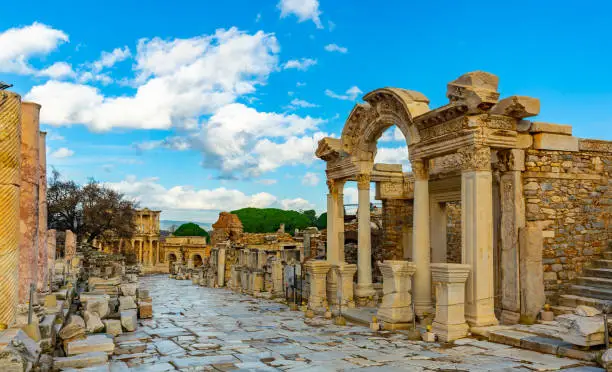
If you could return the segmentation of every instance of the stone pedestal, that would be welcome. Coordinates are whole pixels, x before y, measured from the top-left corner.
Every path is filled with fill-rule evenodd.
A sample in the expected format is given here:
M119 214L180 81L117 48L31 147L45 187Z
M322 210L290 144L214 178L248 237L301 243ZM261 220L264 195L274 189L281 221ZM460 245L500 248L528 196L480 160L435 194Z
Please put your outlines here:
M252 293L258 293L263 291L264 287L264 273L261 271L256 271L251 274L252 283L252 287L250 288Z
M309 274L310 278L309 300L308 307L313 310L319 312L324 312L328 305L326 293L326 282L327 274L331 266L327 261L319 260L309 260L304 266L307 273Z
M436 286L436 311L434 320L432 326L432 330L438 337L439 341L448 342L467 336L469 327L465 319L465 283L470 272L470 266L465 264L436 263L431 265L432 279Z
M413 262L396 260L387 260L379 264L380 269L383 276L383 298L377 314L378 318L383 321L383 326L387 329L406 329L411 327L414 316L412 308L411 283L411 276L417 271L416 266Z
M338 265L333 265L331 270L335 272L337 281L336 306L342 309L351 308L355 308L354 293L354 287L353 280L354 276L357 271L357 265L344 262Z

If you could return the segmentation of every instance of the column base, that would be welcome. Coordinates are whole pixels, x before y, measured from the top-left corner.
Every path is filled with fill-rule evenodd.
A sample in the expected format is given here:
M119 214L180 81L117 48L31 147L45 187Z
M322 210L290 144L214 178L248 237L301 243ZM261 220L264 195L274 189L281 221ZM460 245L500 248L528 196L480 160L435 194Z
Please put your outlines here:
M434 314L435 316L435 311L432 304L431 303L423 304L419 304L415 302L414 309L415 315L416 315L418 319L428 318L429 317L433 318ZM414 298L413 296L413 300L414 302Z
M455 340L466 337L468 334L469 327L467 323L457 324L445 324L439 323L434 321L432 325L432 332L437 335L439 341L446 342L454 341Z
M392 323L384 321L381 321L383 330L392 330L390 331L399 330L408 330L413 329L413 324L412 322L408 323Z
M477 327L492 326L499 325L499 321L497 319L494 314L490 314L481 316L473 316L466 314L465 316L466 320L470 327Z
M508 310L502 310L500 323L510 325L519 324L520 314L519 312L515 312Z
M355 288L355 292L356 302L361 305L369 303L373 297L376 293L372 283L366 284L360 284L358 283Z

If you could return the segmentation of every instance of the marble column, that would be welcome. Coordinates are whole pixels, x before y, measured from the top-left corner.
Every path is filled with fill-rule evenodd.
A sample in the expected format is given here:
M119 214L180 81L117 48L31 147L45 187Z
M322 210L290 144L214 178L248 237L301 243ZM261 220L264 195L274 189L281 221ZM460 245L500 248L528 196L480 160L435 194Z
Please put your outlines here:
M500 277L502 281L501 286L501 301L502 307L501 322L505 324L514 324L519 322L521 307L521 300L520 295L521 291L520 280L519 229L525 226L525 203L523 195L523 187L521 171L525 170L524 163L524 150L513 149L498 153L498 162L501 173L500 181L501 211L500 235L501 239Z
M225 267L226 255L225 248L219 248L217 252L217 274L218 276L217 281L219 286L222 287L225 285Z
M335 212L335 221L334 232L337 237L337 256L338 260L337 263L345 262L344 237L345 239L344 222L344 196L343 192L345 183L345 181L336 181L337 187L337 192Z
M335 223L336 217L337 199L337 189L335 180L328 180L327 183L329 191L327 195L327 238L326 257L328 261L334 263L338 262L338 253L337 238L335 233L336 221Z
M341 307L341 309L351 308L355 308L354 295L354 276L357 271L357 265L344 262L332 266L332 271L335 271L338 282L337 292L335 295L337 299L337 307Z
M412 259L416 266L417 270L414 277L413 300L415 304L415 312L418 317L422 317L433 312L432 302L430 265L431 261L430 252L429 190L429 178L426 160L413 160L411 163L415 179L414 186L413 229Z
M27 302L29 297L30 284L37 282L38 262L38 248L39 238L38 234L39 218L39 184L40 180L39 155L39 119L40 105L32 102L23 102L21 117L22 124L21 147L21 181L19 206L20 210L20 232L21 236L20 245L19 280L19 302L23 303Z
M436 287L436 308L435 317L432 326L432 332L435 333L440 341L447 342L453 341L467 336L469 327L465 319L465 283L470 272L470 266L465 264L439 263L431 264L432 279Z
M493 239L492 177L490 161L490 149L486 147L468 147L459 152L463 159L462 179L462 263L470 265L472 270L467 280L466 291L466 305L465 316L471 327L494 325L498 324L494 311Z
M47 203L46 194L47 190L46 167L46 132L39 132L39 217L39 222L38 245L39 249L38 262L38 270L37 287L38 291L46 291L48 288L48 276L51 269L48 264L47 233Z
M53 281L53 277L55 273L55 268L54 270L56 255L56 245L57 239L56 234L56 230L50 228L47 232L46 242L48 251L47 258L48 256L48 273L49 277L48 279L50 283Z
M316 312L321 312L325 311L328 305L326 289L327 287L326 282L327 274L331 266L327 261L319 260L308 260L304 266L304 267L310 278L310 286L308 307Z
M327 239L328 243L327 258L327 262L331 265L336 265L344 261L344 240L343 205L343 194L344 181L340 180L330 180L328 183L329 192L328 197L328 202L329 206L328 211L328 232ZM331 307L335 307L337 302L338 279L335 270L329 270L326 283L327 291L327 296L328 302ZM339 222L342 217L342 223Z
M20 210L19 206L21 177L20 175L21 161L21 99L18 94L3 90L2 95L3 103L0 107L0 125L2 136L0 140L0 154L2 158L0 162L0 215L1 219L0 232L0 324L10 325L14 319L19 297L19 270L20 254L19 250L20 228Z
M358 270L357 274L358 278L355 294L361 302L367 299L375 294L372 281L371 246L370 193L370 174L361 174L357 176L358 188Z
M383 327L390 330L411 328L414 315L412 308L411 283L411 278L415 272L418 272L416 265L412 262L400 260L386 260L379 264L380 269L383 276L383 298L377 314L379 319L383 322Z

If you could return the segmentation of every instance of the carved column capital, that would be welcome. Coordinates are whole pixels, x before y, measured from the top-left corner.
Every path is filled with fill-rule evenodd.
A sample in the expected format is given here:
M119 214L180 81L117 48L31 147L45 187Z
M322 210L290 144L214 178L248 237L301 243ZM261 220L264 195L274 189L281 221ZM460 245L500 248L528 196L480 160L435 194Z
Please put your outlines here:
M344 185L346 181L345 180L329 179L328 179L326 183L330 194L336 196L334 195L342 194L343 192Z
M471 146L458 149L458 153L461 157L461 167L463 171L491 171L491 152L489 147Z
M516 171L525 171L525 154L524 150L516 149L511 149L509 150L500 151L497 153L498 163L498 167L501 172Z
M358 189L365 190L369 190L370 188L370 184L371 176L368 174L361 173L363 174L358 174L356 177L358 185Z
M427 180L429 177L429 171L428 169L426 160L424 160L418 159L420 160L412 160L411 163L413 173L415 177L415 180Z

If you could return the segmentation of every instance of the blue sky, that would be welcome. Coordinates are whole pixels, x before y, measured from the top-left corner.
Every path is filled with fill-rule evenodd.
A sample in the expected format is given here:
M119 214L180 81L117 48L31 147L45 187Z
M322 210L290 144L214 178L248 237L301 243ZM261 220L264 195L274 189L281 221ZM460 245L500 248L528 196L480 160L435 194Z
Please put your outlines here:
M326 135L338 136L351 108L366 92L389 85L423 92L435 107L446 104L446 83L468 71L483 70L499 75L501 97L519 94L541 99L539 120L574 125L574 135L612 140L612 32L607 24L612 7L609 2L570 3L556 2L423 2L389 1L377 3L355 0L287 0L277 1L225 0L172 3L119 1L93 2L29 2L27 9L15 2L5 4L0 15L0 79L14 84L13 90L42 104L41 121L48 134L48 163L67 177L84 183L91 176L140 200L142 206L163 209L163 219L212 222L219 211L249 206L324 210L326 189L323 162L312 158L317 140ZM405 141L391 132L379 144L379 160L396 162L406 158ZM347 190L347 202L355 201L356 189Z

